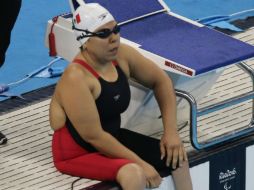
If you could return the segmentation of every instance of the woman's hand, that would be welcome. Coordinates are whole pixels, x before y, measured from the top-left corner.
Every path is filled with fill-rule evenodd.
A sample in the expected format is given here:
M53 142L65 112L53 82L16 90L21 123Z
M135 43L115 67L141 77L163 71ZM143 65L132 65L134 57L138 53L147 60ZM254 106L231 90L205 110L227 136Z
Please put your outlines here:
M145 174L146 180L146 188L150 188L149 189L160 187L159 186L161 183L162 179L158 172L156 171L154 167L149 164L145 162L143 162L141 166L143 169Z
M176 169L178 163L179 167L181 167L182 166L184 161L187 161L187 155L185 151L184 147L178 134L177 129L173 129L169 131L164 133L161 139L160 143L161 159L165 158L166 156L166 164L168 167L171 163L173 169Z

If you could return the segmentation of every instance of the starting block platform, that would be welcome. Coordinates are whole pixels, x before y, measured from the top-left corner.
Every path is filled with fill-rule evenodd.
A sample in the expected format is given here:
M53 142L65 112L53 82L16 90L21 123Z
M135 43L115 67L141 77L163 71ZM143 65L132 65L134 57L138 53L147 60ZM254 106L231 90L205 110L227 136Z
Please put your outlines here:
M251 122L247 130L235 131L230 134L225 134L220 137L215 137L206 142L201 142L198 136L197 124L198 117L239 103L254 98L254 92L249 92L200 109L196 105L204 98L215 83L226 67L234 64L238 66L253 78L253 73L252 69L242 62L254 57L254 47L249 44L222 33L209 28L199 23L193 21L171 12L169 7L161 0L154 0L146 3L142 0L132 0L121 2L114 0L109 1L99 0L89 0L85 1L79 0L70 0L71 10L75 10L79 4L85 3L98 2L108 9L121 27L121 42L126 43L134 47L144 55L151 59L170 76L175 86L178 104L178 125L182 127L190 124L191 131L190 133L192 145L197 149L202 149L212 147L230 140L244 136L254 131ZM58 17L48 22L48 24L45 41L47 47L49 47L48 38L48 33L55 33L56 54L62 57L69 61L73 60L74 56L78 53L80 44L75 38L73 32L71 19L73 14L69 13ZM122 127L134 128L141 118L146 115L154 115L153 125L158 122L157 118L160 114L155 100L151 91L131 81L132 100L128 110L123 116ZM133 10L126 13L126 9ZM158 123L156 126L162 127Z

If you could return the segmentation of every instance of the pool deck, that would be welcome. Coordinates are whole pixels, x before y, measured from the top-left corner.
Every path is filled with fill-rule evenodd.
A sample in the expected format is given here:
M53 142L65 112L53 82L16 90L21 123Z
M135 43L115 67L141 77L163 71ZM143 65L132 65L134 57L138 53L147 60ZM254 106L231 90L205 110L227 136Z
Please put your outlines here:
M11 99L0 102L0 121L1 131L7 136L9 140L7 144L0 147L0 185L1 189L10 190L34 189L47 190L59 189L64 190L70 189L71 183L79 178L62 174L57 171L53 165L51 153L51 140L53 131L50 129L48 112L50 99L55 85L47 87L23 95L27 100ZM249 123L252 111L252 101L247 101L241 104L204 116L198 120L198 135L201 140L205 140L234 130ZM244 73L241 69L234 65L227 68L216 83L198 106L200 108L252 90L252 84L248 75ZM190 144L189 135L189 127L187 126L180 131L180 135L183 140L191 162L193 158L199 154ZM234 37L250 44L254 45L254 28L251 28L242 33L234 35ZM75 183L75 189L81 189L92 185L98 183L98 181L83 179ZM162 130L150 135L148 130L146 134L158 138L162 135ZM254 60L245 62L254 69Z

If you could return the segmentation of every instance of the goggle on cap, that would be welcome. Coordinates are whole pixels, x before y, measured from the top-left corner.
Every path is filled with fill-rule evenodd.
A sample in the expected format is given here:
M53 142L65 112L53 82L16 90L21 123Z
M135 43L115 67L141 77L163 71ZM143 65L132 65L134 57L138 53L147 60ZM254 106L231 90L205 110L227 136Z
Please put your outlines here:
M73 20L74 32L76 36L78 41L83 45L89 38L90 37L81 38L82 35L86 35L85 31L76 30L74 29L88 30L89 32L93 32L98 28L111 21L115 20L113 16L111 15L109 11L97 3L87 3L89 4L80 5L73 14Z

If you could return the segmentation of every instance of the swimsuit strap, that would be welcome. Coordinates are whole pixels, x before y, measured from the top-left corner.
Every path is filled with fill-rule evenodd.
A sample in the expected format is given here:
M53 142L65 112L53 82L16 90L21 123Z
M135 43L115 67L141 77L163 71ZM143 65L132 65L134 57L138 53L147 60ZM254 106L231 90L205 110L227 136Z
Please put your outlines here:
M80 64L83 66L92 74L97 78L99 78L100 77L98 73L87 63L83 60L79 59L75 59L73 62ZM118 62L116 61L112 61L112 64L115 66L119 65L118 64Z
M112 60L112 64L115 66L119 65L118 64L118 63L115 59L113 62Z
M100 77L98 73L87 63L83 60L79 59L75 59L73 62L77 63L83 66L92 74L97 78L99 78Z

